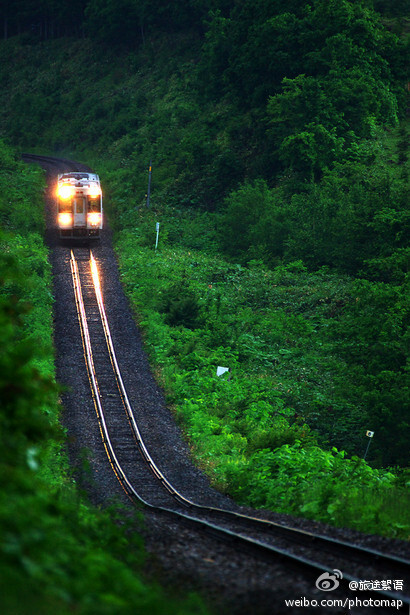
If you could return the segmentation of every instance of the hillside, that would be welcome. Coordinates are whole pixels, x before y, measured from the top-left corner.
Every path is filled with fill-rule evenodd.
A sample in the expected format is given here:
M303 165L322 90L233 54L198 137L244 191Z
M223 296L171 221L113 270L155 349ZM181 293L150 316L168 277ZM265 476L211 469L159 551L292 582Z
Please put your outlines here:
M409 20L405 2L329 0L237 3L220 0L192 0L180 6L158 0L149 3L126 0L78 0L58 3L3 2L1 9L4 39L0 44L0 143L1 303L1 459L0 546L1 594L5 609L31 613L95 612L86 599L91 590L97 612L206 612L195 596L180 604L141 579L143 552L140 541L83 502L73 484L62 444L59 398L53 367L51 282L42 212L43 177L17 161L21 150L73 157L93 166L101 175L123 283L138 321L155 374L199 464L216 487L242 503L368 532L406 539L409 534L408 449L409 427L408 388L408 180L409 176L408 57ZM150 210L145 205L150 160L153 168ZM216 366L230 367L230 377L216 378ZM160 222L159 246L155 251L155 223ZM24 577L27 601L21 603L20 588ZM374 432L365 462L368 429ZM132 605L122 601L126 590L133 595ZM97 578L93 569L106 571Z
M309 274L328 270L336 275L332 284L343 288L332 327L332 349L347 365L340 380L350 382L340 400L320 403L319 418L309 421L305 410L300 413L301 399L287 399L316 431L325 407L336 407L339 415L355 405L362 420L355 419L345 438L331 438L331 442L356 454L361 450L352 431L369 426L380 435L372 447L371 458L380 465L407 465L405 390L406 335L405 292L407 259L408 191L408 125L405 94L406 38L393 33L406 33L405 20L390 21L387 30L380 18L363 5L340 4L336 19L328 20L333 4L316 2L307 14L302 3L292 3L293 14L279 9L273 18L262 0L256 15L249 15L244 8L214 7L199 27L208 7L196 4L171 15L167 4L145 20L138 38L123 36L123 18L99 21L96 2L87 3L83 25L96 24L89 38L65 37L46 40L31 30L2 42L2 85L0 123L2 133L18 147L79 156L97 166L106 179L107 196L111 198L113 228L127 230L140 223L135 207L143 214L149 161L153 161L152 205L159 216L171 211L167 241L206 250L216 249L241 266L257 260L273 269L296 261L308 270L299 284L306 285ZM268 71L254 62L267 40L274 40ZM206 228L190 229L193 210L204 213ZM178 238L178 219L183 220L189 239ZM304 39L304 53L297 58L294 53ZM326 288L318 301L330 302ZM378 3L377 9L389 12L389 4ZM363 310L348 297L360 297ZM163 32L167 18L174 25ZM280 57L280 74L273 68ZM141 14L128 18L142 20Z
M0 208L8 252L14 244L17 259L28 252L31 270L47 279L46 255L41 242L41 220L33 243L26 241L29 197L11 192L13 202L25 201L24 215L9 212L10 188L21 175L24 190L33 180L18 167L10 148L72 157L92 165L103 179L106 204L124 283L143 333L153 367L198 462L217 487L244 503L395 537L408 537L408 319L408 235L409 121L407 113L408 17L400 3L338 0L277 2L231 3L220 0L191 1L180 7L158 0L153 3L105 0L78 1L73 3L46 3L41 10L23 1L18 11L2 14L6 37L0 44L0 134L3 140L4 191ZM151 209L145 207L149 161L153 163ZM34 336L41 319L33 319L18 336ZM232 379L215 379L217 365L230 367ZM27 296L20 288L20 299L42 304L35 290ZM159 249L154 251L155 223L161 221ZM365 463L368 430L375 432ZM49 356L48 377L52 371L52 350L42 351ZM36 176L36 200L41 192L41 180Z

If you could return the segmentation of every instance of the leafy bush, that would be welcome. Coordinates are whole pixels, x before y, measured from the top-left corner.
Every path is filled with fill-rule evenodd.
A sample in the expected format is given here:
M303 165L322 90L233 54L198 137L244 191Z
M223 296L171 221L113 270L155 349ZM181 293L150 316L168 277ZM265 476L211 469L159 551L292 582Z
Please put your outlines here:
M261 179L252 184L245 184L227 198L226 205L226 211L221 219L220 228L221 243L229 255L243 263L257 259L262 259L269 264L277 264L284 251L285 246L290 230L288 221L284 212L282 204L275 193L269 190L267 184Z
M301 447L300 442L292 445L284 445L274 451L262 450L255 452L247 464L227 463L225 471L227 481L234 495L243 503L251 501L254 505L271 508L278 511L300 515L341 526L349 526L365 532L384 533L388 531L391 536L405 536L410 528L406 507L409 502L409 494L400 488L394 475L385 471L371 469L363 460L358 458L346 459L343 451L325 451L317 447ZM396 498L401 504L391 525L391 508L390 503L392 498Z
M363 454L365 429L373 428L364 412L363 388L357 396L351 380L357 377L347 356L348 349L360 351L361 341L346 339L346 348L338 345L352 322L352 337L355 310L361 311L355 299L358 291L351 279L331 274L326 268L312 275L300 261L269 270L259 261L252 261L247 268L226 262L216 255L210 257L170 242L157 251L139 246L139 232L118 232L117 249L124 283L136 307L147 347L155 365L160 367L161 382L199 462L217 486L248 505L268 507L341 525L398 536L406 536L408 529L405 512L407 494L388 471L376 470L357 458L347 459L344 452L332 452L317 447L337 444L354 455ZM164 310L185 293L196 300L202 319L198 326L188 328L165 321ZM389 520L388 492L402 504L393 524ZM164 226L173 227L172 212L159 212ZM216 366L230 367L229 375L217 377ZM350 509L346 511L341 503L348 488ZM360 496L364 490L369 498L365 503ZM181 281L189 270L189 283Z
M326 172L321 182L305 184L302 190L290 197L286 193L287 187L269 188L262 179L252 184L245 184L230 194L226 200L226 209L221 218L219 233L221 245L229 256L243 263L258 259L270 266L278 265L282 259L287 263L300 260L312 270L322 266L329 266L348 274L369 276L388 282L402 282L406 270L407 238L409 232L408 199L408 187L406 178L399 177L397 171L384 163L377 147L371 151L378 157L369 169L366 163L346 163L338 166L336 170Z
M165 314L165 322L172 326L176 326L181 325L187 328L192 329L196 328L200 323L200 306L194 294L189 288L187 280L184 275L180 282L174 284L164 291L162 299L160 303L159 310Z

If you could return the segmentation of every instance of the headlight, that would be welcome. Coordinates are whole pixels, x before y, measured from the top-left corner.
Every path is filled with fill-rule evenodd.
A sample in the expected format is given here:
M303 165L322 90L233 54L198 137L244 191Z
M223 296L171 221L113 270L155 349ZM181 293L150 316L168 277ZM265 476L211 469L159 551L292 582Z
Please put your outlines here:
M87 219L89 224L93 226L99 226L102 220L101 213L97 212L91 212L90 214L89 212Z
M74 191L75 191L74 187L70 185L63 185L58 188L58 196L62 199L64 200L69 199L74 195Z
M101 195L101 190L97 183L91 183L90 186L89 191L90 197L95 199L97 197Z
M66 227L71 226L73 222L73 219L72 214L65 212L58 214L58 222L59 226Z

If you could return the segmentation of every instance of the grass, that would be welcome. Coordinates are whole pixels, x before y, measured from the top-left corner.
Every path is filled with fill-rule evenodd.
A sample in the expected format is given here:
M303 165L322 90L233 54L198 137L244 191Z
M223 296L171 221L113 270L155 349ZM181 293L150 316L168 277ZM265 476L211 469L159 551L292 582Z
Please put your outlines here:
M234 496L239 502L308 517L342 526L403 538L409 536L408 495L402 481L389 471L373 469L361 459L365 444L363 419L360 410L349 397L345 381L348 370L333 341L331 330L350 300L351 279L324 270L310 275L300 262L269 270L256 261L247 268L224 260L212 240L214 230L208 216L193 215L186 230L183 217L173 208L165 208L154 211L138 210L115 238L122 279L138 319L152 364L191 446L196 461L208 474L216 487ZM209 234L212 254L197 249L197 237L205 244ZM216 377L217 365L230 367L230 377ZM156 220L162 223L158 250L154 249ZM400 504L394 514L389 504L392 497Z

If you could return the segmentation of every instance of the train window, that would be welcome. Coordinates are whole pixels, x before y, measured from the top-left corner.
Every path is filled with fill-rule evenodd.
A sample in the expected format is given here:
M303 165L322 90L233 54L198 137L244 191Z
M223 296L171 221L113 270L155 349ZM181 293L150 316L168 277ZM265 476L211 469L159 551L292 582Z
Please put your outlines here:
M81 214L84 213L84 207L83 198L76 198L75 201L75 210L77 214Z
M89 211L94 212L94 211L99 212L100 210L100 203L99 199L94 199L90 198L89 203Z
M69 201L59 201L58 211L66 213L67 212L71 212L72 210L72 204L71 200L67 200Z

